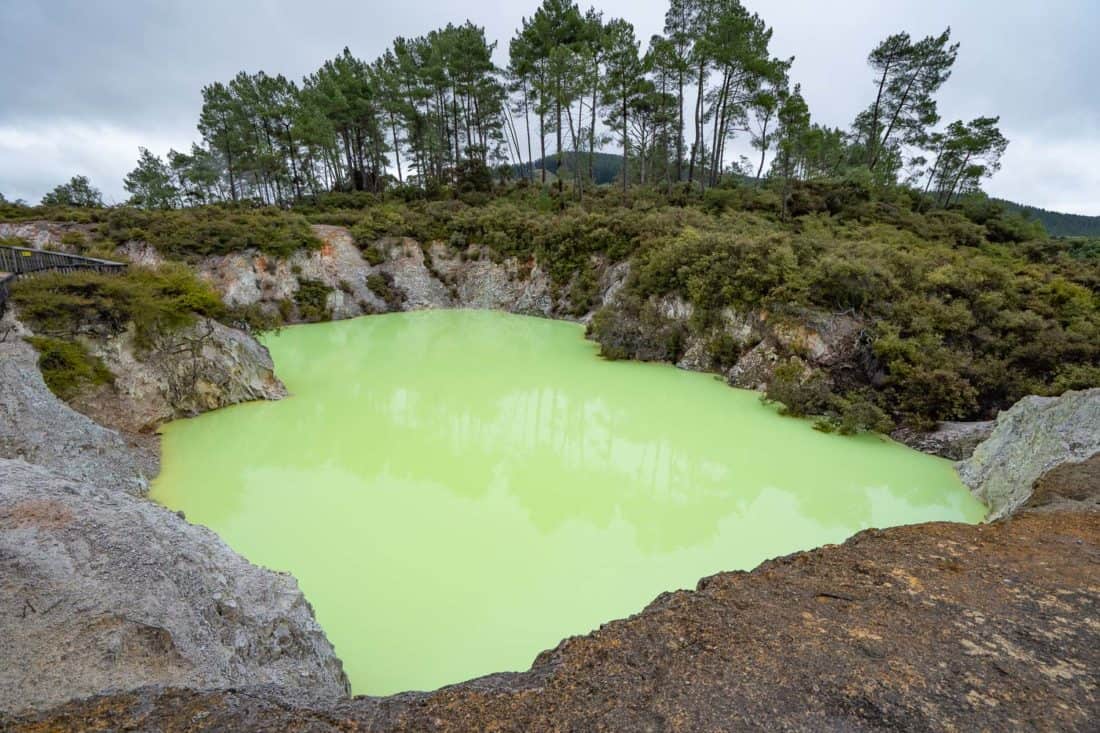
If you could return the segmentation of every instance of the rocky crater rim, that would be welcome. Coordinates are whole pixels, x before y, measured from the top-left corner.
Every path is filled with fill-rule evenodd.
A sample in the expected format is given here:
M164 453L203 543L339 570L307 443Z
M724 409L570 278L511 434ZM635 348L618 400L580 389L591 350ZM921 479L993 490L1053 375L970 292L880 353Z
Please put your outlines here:
M48 692L9 692L38 708L105 690L161 685L59 708L57 715L105 715L117 723L131 716L171 714L201 700L219 710L313 715L321 704L313 700L305 708L283 707L262 694L243 703L237 692L195 692L200 688L241 687L259 681L275 685L279 696L347 692L342 669L299 592L292 621L246 621L241 628L217 631L217 624L239 615L240 603L219 590L190 588L194 575L134 579L82 574L80 564L88 561L88 537L122 537L120 565L127 568L143 551L126 543L151 533L165 550L190 541L203 553L216 546L224 583L279 587L284 581L246 579L261 571L234 554L212 534L149 502L124 496L142 493L157 469L156 446L135 437L171 419L253 399L277 399L285 394L265 349L249 335L212 321L202 321L182 337L199 340L187 359L136 359L126 333L91 345L117 376L112 390L76 401L83 415L49 393L35 365L33 352L19 337L0 344L0 459L3 492L0 524L20 539L3 558L17 558L2 582L25 590L3 594L6 604L33 592L69 595L71 645L90 654L103 649L140 671L123 682L104 673L106 659L76 659L84 681L66 690L58 668L37 672L33 686L55 688ZM315 226L324 247L279 261L252 251L203 259L195 268L229 304L276 309L313 280L327 288L322 307L332 319L395 310L459 307L483 308L583 321L616 297L629 273L629 263L599 262L599 284L590 307L580 314L535 262L511 258L467 257L438 242L424 246L407 239L382 239L377 246L386 255L377 265L366 262L346 228ZM936 433L913 436L913 446L955 459L974 453L958 467L964 481L991 509L991 518L1007 517L1024 506L1094 507L1100 492L1096 484L1100 413L1100 388L1051 398L1027 398L989 424L944 424ZM662 595L642 613L541 654L529 672L491 676L430 693L408 693L339 710L341 715L358 716L378 704L396 729L422 720L410 709L459 704L472 711L493 709L487 693L521 706L510 690L537 697L548 693L560 673L578 669L570 650L661 613L680 593ZM775 366L776 347L796 347L808 362L826 364L850 357L860 325L850 318L811 314L805 324L791 324L762 313L742 314L723 312L723 327L758 343L724 373L731 384L759 389ZM109 586L178 595L178 610L153 609L147 622L105 607L99 589ZM796 566L837 550L825 548L765 563L752 572L714 576L773 578L776 566ZM895 536L904 544L942 536L934 525L858 535L843 546L865 544L866 537ZM51 618L42 629L0 635L29 653L48 646ZM62 230L34 223L14 232L40 246L52 246ZM691 304L668 297L655 305L665 319L684 322L691 317ZM688 343L678 367L707 371L702 342ZM119 523L146 516L142 531L108 527L115 519L88 510L85 504L120 514ZM213 612L219 622L187 600L192 592L228 600ZM188 613L201 613L200 631L180 632L162 621L174 613L187 623ZM155 264L158 253L133 242L122 249L133 261ZM1012 525L1029 528L1061 519L1033 519L1030 512ZM26 332L9 311L4 321L17 337ZM614 680L635 663L623 661L606 675ZM668 640L665 651L676 652L689 636ZM269 673L273 658L286 669L286 678ZM1086 512L1080 521L1095 532L1095 514ZM34 716L20 719L19 725L34 730ZM238 657L207 658L236 648ZM715 579L703 579L698 590L702 595ZM947 543L976 542L960 535ZM79 522L103 522L90 531ZM24 682L8 679L9 691ZM274 601L260 600L261 613ZM11 697L0 709L14 709ZM935 557L917 555L935 566ZM165 540L183 533L187 540ZM41 496L26 496L36 486Z

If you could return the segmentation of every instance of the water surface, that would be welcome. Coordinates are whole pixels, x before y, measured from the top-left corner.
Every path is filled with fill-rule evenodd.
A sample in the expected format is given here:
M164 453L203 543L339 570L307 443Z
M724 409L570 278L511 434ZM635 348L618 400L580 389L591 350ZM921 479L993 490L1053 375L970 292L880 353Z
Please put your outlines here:
M778 417L755 393L731 389L712 377L661 365L602 361L576 324L489 312L439 311L379 316L290 328L266 338L279 374L293 395L285 401L242 405L165 426L162 474L154 484L152 497L214 530L252 562L295 574L341 658L357 693L384 694L407 689L429 689L495 671L526 669L539 651L609 620L636 612L662 591L693 586L699 578L722 570L747 569L768 558L844 539L860 529L931 520L979 521L985 510L961 485L950 464L875 436L848 438L816 432L808 422Z

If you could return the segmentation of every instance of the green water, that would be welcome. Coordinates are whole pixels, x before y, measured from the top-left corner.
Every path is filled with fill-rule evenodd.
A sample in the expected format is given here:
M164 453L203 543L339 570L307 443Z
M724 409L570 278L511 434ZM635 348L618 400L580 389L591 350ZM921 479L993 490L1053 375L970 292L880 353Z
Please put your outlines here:
M963 489L950 464L874 436L847 438L819 433L807 422L779 417L753 393L731 389L712 377L660 365L602 361L578 325L490 312L440 311L380 316L291 328L265 339L292 397L280 402L243 405L170 424L164 428L163 467L152 497L213 529L252 562L295 574L341 658L357 693L384 694L407 689L429 689L495 671L527 669L536 654L569 635L586 633L606 621L636 612L662 591L693 586L699 578L723 570L748 569L767 558L844 539L860 529L931 520L979 521L985 510Z

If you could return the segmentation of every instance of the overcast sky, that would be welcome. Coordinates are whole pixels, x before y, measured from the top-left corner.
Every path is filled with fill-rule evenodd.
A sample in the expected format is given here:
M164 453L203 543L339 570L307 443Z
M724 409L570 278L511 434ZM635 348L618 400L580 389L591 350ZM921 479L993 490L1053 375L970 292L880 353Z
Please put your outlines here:
M111 202L125 199L120 180L133 166L140 144L162 155L171 147L186 149L194 138L202 85L228 79L243 69L300 78L348 45L360 58L373 59L398 35L419 35L450 22L472 21L486 27L488 37L499 41L498 62L503 63L508 39L537 6L536 0L422 0L418 2L309 0L0 0L0 194L36 203L47 190L78 172L89 176ZM845 127L870 100L873 84L866 62L867 51L886 35L902 30L919 37L951 27L961 49L954 75L938 96L944 121L990 114L1001 115L1001 128L1011 142L1000 172L986 186L991 194L1056 210L1100 216L1100 43L1100 1L1091 0L743 0L774 28L773 53L796 58L791 75L802 87L816 121ZM621 16L633 22L640 40L660 31L667 0L596 0L605 17Z

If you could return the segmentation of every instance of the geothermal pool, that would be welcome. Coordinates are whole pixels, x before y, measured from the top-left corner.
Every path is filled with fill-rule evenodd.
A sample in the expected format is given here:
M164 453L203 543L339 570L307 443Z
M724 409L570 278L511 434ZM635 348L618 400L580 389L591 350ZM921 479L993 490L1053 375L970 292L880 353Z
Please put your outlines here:
M934 520L979 521L985 510L962 486L949 463L875 436L845 437L820 433L807 421L778 417L755 393L732 389L714 378L664 365L603 361L577 324L482 311L428 311L288 328L264 339L292 396L284 401L244 404L164 426L162 473L153 485L152 498L211 528L253 563L294 573L343 662L355 692L379 695L410 689L430 689L492 672L527 669L539 651L641 609L661 591L693 587L699 578L723 570L750 569L767 558L842 540L862 529Z

